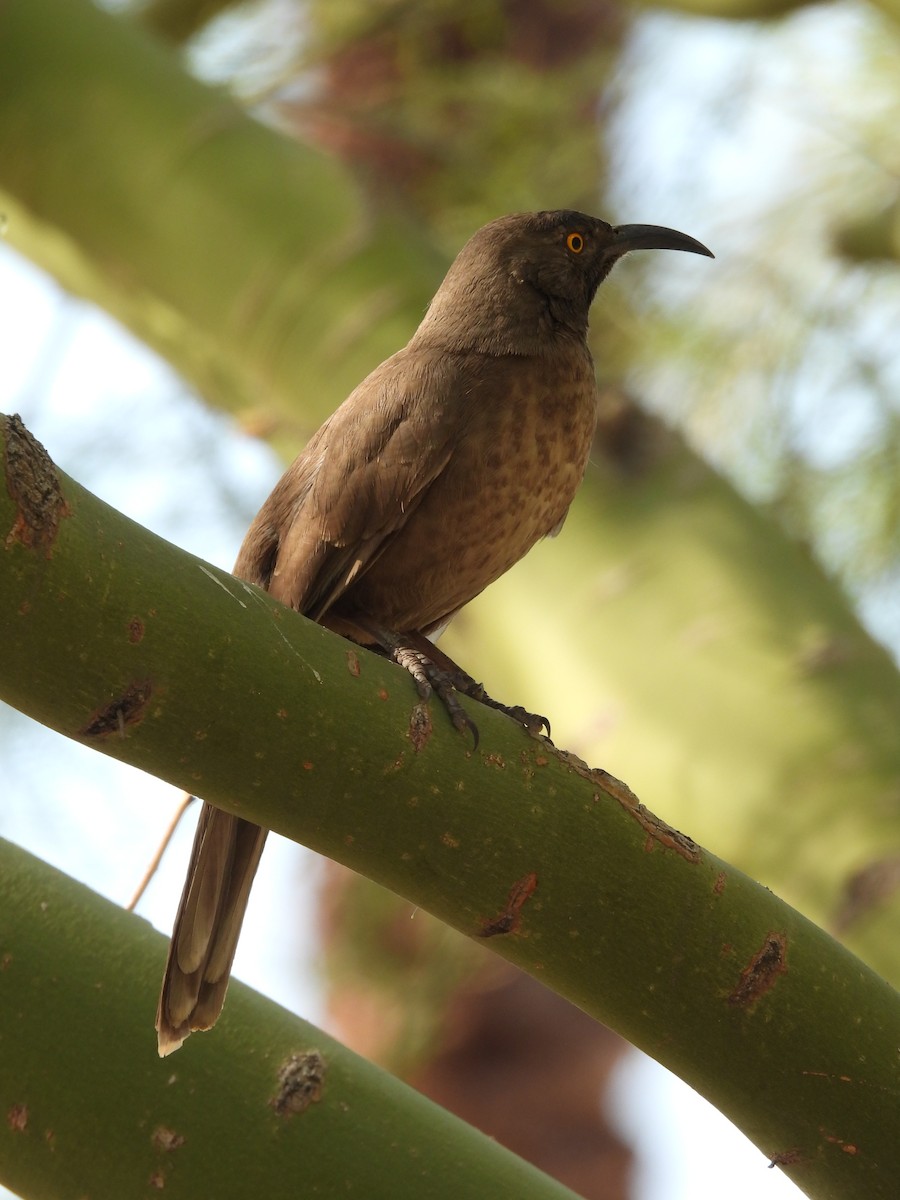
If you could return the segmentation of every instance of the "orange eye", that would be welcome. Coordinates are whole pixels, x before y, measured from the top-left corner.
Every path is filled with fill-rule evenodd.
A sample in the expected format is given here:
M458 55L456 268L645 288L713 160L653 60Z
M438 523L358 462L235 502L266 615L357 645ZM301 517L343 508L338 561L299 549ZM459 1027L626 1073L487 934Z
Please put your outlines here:
M576 254L580 254L584 247L584 239L580 233L572 232L567 235L566 244L569 250Z

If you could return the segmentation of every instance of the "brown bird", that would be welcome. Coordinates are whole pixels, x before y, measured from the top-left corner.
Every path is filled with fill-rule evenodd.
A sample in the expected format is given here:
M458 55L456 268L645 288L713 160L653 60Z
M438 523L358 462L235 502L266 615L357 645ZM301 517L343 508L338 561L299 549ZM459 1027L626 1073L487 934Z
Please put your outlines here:
M460 609L519 560L541 538L558 533L586 469L597 417L597 392L587 335L589 309L599 285L622 255L637 249L672 249L713 256L701 243L675 230L647 225L618 226L572 210L504 216L480 229L460 251L408 345L376 368L321 427L273 490L245 537L233 573L339 634L383 653L410 669L423 697L436 690L459 728L473 727L458 701L457 690L509 712L532 730L545 721L495 703L427 639L435 638ZM207 804L203 807L170 945L156 1023L161 1056L176 1050L191 1031L211 1028L222 1009L243 916L267 831Z

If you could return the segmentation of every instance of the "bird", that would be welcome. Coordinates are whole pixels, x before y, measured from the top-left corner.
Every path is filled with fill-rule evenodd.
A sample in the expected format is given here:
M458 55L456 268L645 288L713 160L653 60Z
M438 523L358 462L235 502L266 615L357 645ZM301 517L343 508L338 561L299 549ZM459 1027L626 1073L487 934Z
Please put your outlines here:
M575 210L504 215L477 230L459 251L408 344L375 368L315 433L267 498L241 545L233 574L335 632L398 662L412 673L422 697L437 693L458 729L478 732L459 699L460 692L507 712L533 733L548 724L544 719L495 702L433 643L458 611L516 563L540 539L558 534L585 472L597 421L598 391L587 339L589 311L599 286L622 256L640 249L668 249L714 257L705 245L683 233L656 225L610 223ZM249 893L268 831L204 803L172 932L156 1020L160 1056L170 1054L193 1031L212 1028L221 1012Z

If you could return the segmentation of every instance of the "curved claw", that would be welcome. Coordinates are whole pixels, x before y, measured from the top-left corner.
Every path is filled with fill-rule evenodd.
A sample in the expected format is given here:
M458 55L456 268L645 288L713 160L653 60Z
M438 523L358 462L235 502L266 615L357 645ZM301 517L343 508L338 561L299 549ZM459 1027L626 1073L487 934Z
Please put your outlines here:
M500 706L502 710L523 726L531 736L540 736L545 728L547 737L551 737L551 728L549 720L545 716L538 714L532 714L520 706Z
M460 733L471 733L473 740L473 751L478 749L480 738L479 730L477 726L460 706L459 710L460 718L459 721L456 716L452 715L453 724Z
M479 742L479 732L477 727L468 715L460 702L456 691L452 684L444 679L432 680L432 684L436 693L444 705L456 730L461 733L471 732L473 739L473 749L477 749Z

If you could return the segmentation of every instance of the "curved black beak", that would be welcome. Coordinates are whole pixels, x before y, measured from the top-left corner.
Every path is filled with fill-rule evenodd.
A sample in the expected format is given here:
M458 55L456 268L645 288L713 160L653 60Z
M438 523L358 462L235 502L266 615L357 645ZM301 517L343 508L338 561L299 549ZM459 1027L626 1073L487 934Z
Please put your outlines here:
M714 258L713 253L699 241L681 232L665 227L640 224L629 224L614 227L608 247L618 256L639 249L665 249L683 251L702 255Z

